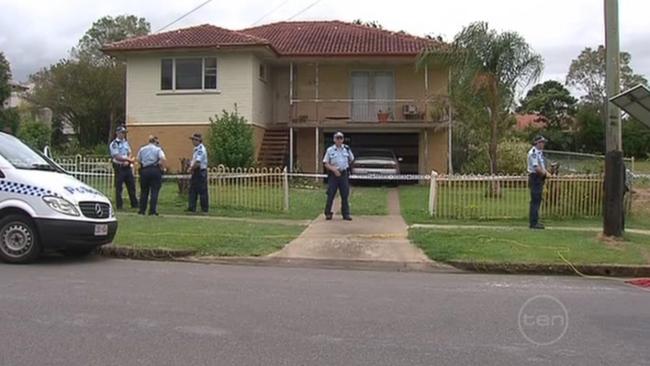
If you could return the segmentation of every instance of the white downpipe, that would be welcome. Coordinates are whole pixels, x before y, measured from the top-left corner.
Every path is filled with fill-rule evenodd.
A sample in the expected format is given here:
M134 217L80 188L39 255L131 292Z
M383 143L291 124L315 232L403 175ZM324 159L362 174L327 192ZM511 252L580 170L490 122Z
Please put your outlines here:
M289 150L289 172L293 173L294 161L293 162L294 152L294 131L293 127L290 127L289 132L289 145L290 143Z

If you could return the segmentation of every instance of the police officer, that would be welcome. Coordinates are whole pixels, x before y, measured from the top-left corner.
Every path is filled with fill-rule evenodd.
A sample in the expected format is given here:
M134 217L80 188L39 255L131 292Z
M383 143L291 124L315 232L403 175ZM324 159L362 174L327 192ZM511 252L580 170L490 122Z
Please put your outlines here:
M119 126L116 130L116 138L110 143L109 148L115 173L115 179L116 209L122 209L123 205L122 193L123 183L126 185L131 205L131 208L138 208L138 203L135 190L135 179L133 174L132 165L135 160L131 157L132 151L130 146L126 138L127 129L123 126Z
M543 185L548 173L546 169L546 163L543 155L543 151L545 144L548 140L540 135L533 140L533 146L529 151L527 157L527 169L529 176L529 187L531 197L529 211L529 227L532 229L544 229L544 225L539 222L539 209L542 201Z
M344 220L351 221L350 211L348 199L349 195L349 168L354 159L354 155L348 146L343 144L344 138L343 133L339 131L334 134L334 142L336 143L328 148L323 159L323 163L328 173L328 179L327 200L324 213L327 220L331 220L333 215L332 210L332 204L337 191L340 190L341 202L341 212Z
M197 195L200 199L200 204L203 212L208 212L208 194L207 173L208 161L206 149L202 142L202 135L198 133L194 133L190 138L194 146L192 158L190 165L191 178L190 182L188 211L192 212L196 212L196 205Z
M151 191L149 210L148 214L158 216L157 207L158 196L162 183L162 174L166 169L166 158L164 152L159 146L157 137L149 135L148 144L141 147L137 155L137 158L140 164L140 203L139 214L144 215L147 209L147 202Z

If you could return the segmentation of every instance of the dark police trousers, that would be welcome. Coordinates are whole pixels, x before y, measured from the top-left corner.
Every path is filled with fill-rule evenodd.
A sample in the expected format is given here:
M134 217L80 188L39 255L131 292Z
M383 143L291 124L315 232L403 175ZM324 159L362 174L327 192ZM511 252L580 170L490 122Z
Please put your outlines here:
M530 173L528 183L531 197L529 211L529 225L534 226L538 224L539 220L539 209L541 205L542 199L544 180L542 176L536 173Z
M162 173L159 165L153 165L151 166L143 167L140 171L140 204L139 213L144 214L147 209L147 203L150 192L151 194L149 209L149 214L153 214L157 213L157 205L159 193L162 182Z
M208 194L207 173L207 169L194 169L191 176L189 192L189 203L188 210L193 212L196 211L196 204L197 196L201 197L200 198L200 205L203 212L208 212Z
M123 207L122 191L123 193L123 184L126 184L127 190L129 196L130 202L132 208L138 208L138 203L136 195L135 186L135 179L133 175L133 171L129 165L125 166L113 163L113 166L115 174L115 183L116 205L117 210Z
M350 215L349 200L348 202L349 194L349 175L347 171L343 171L339 177L330 172L328 175L328 179L327 200L324 213L327 215L332 215L332 206L337 190L340 190L341 202L341 212L343 217L349 217Z

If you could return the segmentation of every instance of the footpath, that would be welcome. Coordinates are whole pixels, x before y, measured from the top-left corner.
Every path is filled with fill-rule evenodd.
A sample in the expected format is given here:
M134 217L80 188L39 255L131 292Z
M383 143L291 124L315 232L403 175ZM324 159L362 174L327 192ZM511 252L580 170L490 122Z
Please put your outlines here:
M454 271L453 267L430 260L421 250L410 243L408 239L408 226L400 214L399 196L397 189L391 189L388 195L388 215L382 216L355 216L353 207L353 221L344 221L339 212L335 212L333 219L328 221L322 214L310 224L302 234L279 251L270 255L269 257L286 263L307 261L329 266L353 266L357 265L432 271ZM340 205L337 199L334 205L337 209Z

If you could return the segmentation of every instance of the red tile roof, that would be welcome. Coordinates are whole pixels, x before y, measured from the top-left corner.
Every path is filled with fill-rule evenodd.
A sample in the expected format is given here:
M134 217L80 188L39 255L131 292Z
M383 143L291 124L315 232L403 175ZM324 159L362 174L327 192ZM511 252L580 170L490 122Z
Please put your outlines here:
M233 31L210 25L204 25L129 39L104 46L105 51L122 51L156 49L223 47L234 46L270 46L279 56L416 56L423 48L441 44L431 39L413 36L402 32L395 32L338 21L304 21L302 22L279 22L237 31Z
M189 48L204 48L240 46L248 46L269 45L268 41L251 35L214 26L207 24L160 33L126 39L125 40L105 45L103 51L124 51L137 50L160 49Z
M305 22L280 22L242 30L241 32L269 40L275 49L283 56L352 56L363 55L374 56L403 55L416 56L423 48L437 44L435 40L413 36L405 33L401 33L338 21L307 21Z

